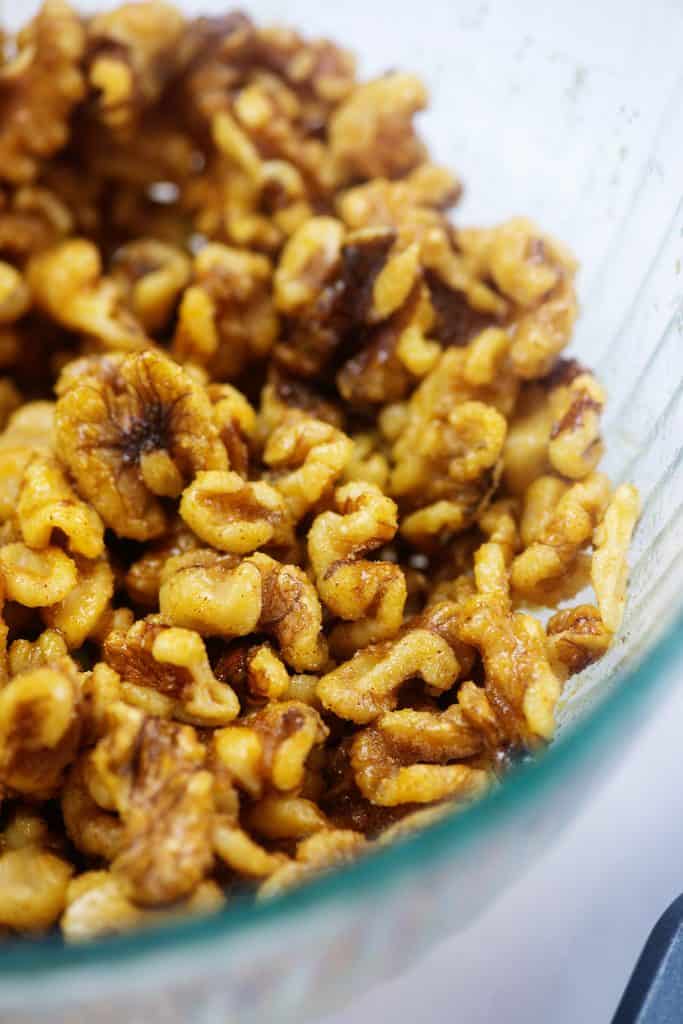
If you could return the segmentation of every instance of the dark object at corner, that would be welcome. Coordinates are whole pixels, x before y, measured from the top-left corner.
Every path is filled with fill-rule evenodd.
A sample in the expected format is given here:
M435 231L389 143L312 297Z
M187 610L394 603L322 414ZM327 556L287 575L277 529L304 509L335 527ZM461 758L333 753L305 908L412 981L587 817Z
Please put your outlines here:
M656 924L639 959L611 1024L681 1024L683 1020L683 895L681 895L669 907Z

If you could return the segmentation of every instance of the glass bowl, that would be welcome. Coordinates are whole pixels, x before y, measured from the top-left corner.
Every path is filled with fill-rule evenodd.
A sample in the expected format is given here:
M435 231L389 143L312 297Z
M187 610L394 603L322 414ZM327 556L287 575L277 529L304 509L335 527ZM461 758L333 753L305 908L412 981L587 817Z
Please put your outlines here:
M683 225L683 81L680 68L683 10L675 3L652 0L645 18L639 1L607 0L589 7L552 0L519 0L513 5L470 2L380 0L329 5L293 0L286 6L261 0L249 8L257 19L285 21L310 34L327 34L358 51L365 74L396 67L419 71L431 88L432 104L421 125L437 159L459 171L467 189L455 216L459 223L486 224L522 212L572 246L582 264L579 286L583 309L572 350L597 369L608 391L606 469L614 480L635 480L643 497L643 513L633 546L630 597L622 633L605 659L572 681L563 698L558 739L542 757L519 770L487 800L355 865L260 906L234 903L218 915L79 947L64 947L53 940L4 946L0 955L0 1021L75 1022L91 1016L101 1024L196 1024L307 1019L336 1005L402 968L442 935L466 932L467 925L554 840L630 738L653 700L664 700L683 670L683 387L683 278L680 273ZM3 13L10 25L23 21L36 4L21 1ZM223 2L184 3L187 12L222 10Z

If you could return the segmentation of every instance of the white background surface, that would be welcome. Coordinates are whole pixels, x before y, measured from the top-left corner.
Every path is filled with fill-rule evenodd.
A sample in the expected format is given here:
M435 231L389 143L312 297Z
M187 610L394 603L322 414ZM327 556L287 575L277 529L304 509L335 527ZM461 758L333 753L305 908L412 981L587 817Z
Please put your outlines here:
M628 751L618 758L608 778L554 847L469 930L469 952L463 957L464 937L458 937L458 959L447 941L407 973L365 996L343 1012L325 1018L324 1024L500 1024L608 1024L650 929L669 903L683 890L683 679L672 680L666 700L653 710Z

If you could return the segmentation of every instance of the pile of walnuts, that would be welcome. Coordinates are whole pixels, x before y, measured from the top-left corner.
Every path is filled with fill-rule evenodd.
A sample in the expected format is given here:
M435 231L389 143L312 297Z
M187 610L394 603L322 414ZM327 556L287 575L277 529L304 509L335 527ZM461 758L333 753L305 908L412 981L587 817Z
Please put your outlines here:
M536 751L553 738L556 705L567 677L603 655L620 625L625 599L628 545L640 510L634 487L613 487L599 469L604 391L589 370L563 357L577 312L574 259L566 249L522 217L491 228L459 228L447 216L461 189L450 172L431 163L412 121L428 100L418 79L396 71L359 84L350 53L283 28L260 29L241 13L189 21L158 0L82 18L62 0L49 1L8 46L0 70L0 372L0 929L11 935L59 927L71 942L221 905L230 890L250 885L266 897L487 792L519 754ZM595 605L576 597L592 583Z

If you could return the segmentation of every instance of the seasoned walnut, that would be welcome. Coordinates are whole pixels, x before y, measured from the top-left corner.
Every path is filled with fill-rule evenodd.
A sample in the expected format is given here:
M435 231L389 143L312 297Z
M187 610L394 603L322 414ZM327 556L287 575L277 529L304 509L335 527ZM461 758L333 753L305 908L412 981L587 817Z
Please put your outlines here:
M141 112L158 98L166 81L174 71L174 56L180 43L184 23L180 12L173 6L157 0L152 4L126 3L114 10L96 14L87 25L88 65L88 83L97 99L96 114L109 128L129 131L136 128Z
M238 787L253 797L259 797L271 787L280 792L288 792L299 789L303 783L306 762L314 747L324 741L328 733L317 711L308 705L295 701L284 701L272 703L240 720L240 723L218 731L214 734L212 759L227 771Z
M426 106L427 94L424 85L414 76L397 72L392 72L357 87L332 116L329 125L330 146L339 183L344 184L363 178L386 177L390 178L399 177L415 168L425 156L425 149L415 134L412 122L413 115Z
M545 648L545 637L541 624L528 614L510 612L507 600L495 594L480 594L467 599L459 608L459 636L462 641L477 648L482 656L486 675L485 694L508 739L513 745L521 743L533 749L542 741L550 741L554 731L554 709L560 694L560 682L550 667Z
M252 644L247 641L234 646L219 659L215 669L216 677L236 688L238 692L249 691L250 696L258 701L265 700L278 700L290 695L291 681L284 663L269 643Z
M50 796L60 786L64 771L76 754L80 736L79 708L81 697L81 681L70 659L62 657L49 665L21 672L0 690L0 780L8 789L36 798Z
M262 389L255 436L260 445L264 446L272 432L286 421L292 422L297 418L311 418L325 422L340 430L344 429L345 419L343 411L338 403L322 395L309 383L286 375L280 370L271 366L266 383Z
M335 511L325 512L316 517L308 533L308 554L315 575L317 589L324 603L333 614L353 624L336 626L331 637L332 647L348 656L360 647L395 635L400 627L407 593L404 573L398 565L387 561L370 561L363 556L392 540L398 527L396 505L373 484L351 483L337 489L335 493Z
M270 794L255 802L246 814L246 823L251 830L268 840L299 840L330 827L327 818L313 801L298 796Z
M211 868L211 833L213 805L211 776L203 767L205 752L192 727L146 717L139 711L117 702L110 709L110 729L98 743L90 758L90 766L97 785L96 799L101 805L115 809L123 819L124 827L121 848L112 866L114 873L128 882L133 899L140 904L152 906L177 900L191 893Z
M166 518L159 497L179 496L186 481L202 469L226 469L227 456L212 417L211 405L204 389L170 359L155 350L133 355L92 357L70 365L63 375L55 414L59 453L74 477L78 491L92 503L107 524L121 536L144 540L163 534Z
M104 527L101 519L95 510L76 496L59 464L54 458L36 456L28 465L22 479L17 508L17 518L24 541L33 548L45 548L50 544L55 530L66 536L69 550L90 559L99 557L104 551Z
M619 629L624 613L628 572L627 554L632 535L640 514L640 500L637 489L631 484L622 484L615 491L593 536L594 551L591 567L591 579L596 595L602 619L607 629L614 633Z
M121 287L125 302L146 332L154 333L164 329L168 324L182 293L190 279L191 268L189 259L180 248L152 239L143 238L121 246L114 255L112 277Z
M160 593L160 607L163 616L173 624L197 631L203 635L217 635L227 637L245 636L256 630L274 635L285 661L298 671L319 669L326 659L326 648L321 632L322 611L315 589L305 573L295 565L284 565L260 552L240 561L237 556L219 554L205 549L171 560L165 568Z
M76 563L59 548L52 546L39 550L35 550L18 541L0 546L0 572L4 580L6 597L30 608L37 608L54 605L63 600L76 585L78 577Z
M353 446L353 453L344 473L344 481L349 482L365 482L376 485L380 490L384 490L388 482L389 472L388 460L382 449L381 440L377 432L363 432L352 435Z
M95 634L104 616L109 609L114 590L114 577L108 560L104 557L94 560L77 557L74 559L77 571L77 577L74 585L62 600L42 610L42 616L47 625L59 631L71 649L80 648L87 638Z
M321 873L354 860L369 847L362 833L342 829L331 829L320 831L302 840L297 847L296 859L283 865L270 876L259 888L258 898L262 900L276 896L289 889L305 883Z
M43 631L34 642L24 639L15 639L9 647L8 656L9 675L13 676L31 670L44 667L68 655L68 649L62 633L58 630L49 628Z
M95 341L101 348L128 351L145 348L149 343L141 324L125 306L123 289L117 279L102 274L101 256L95 245L86 239L71 238L32 257L27 268L27 278L36 306L58 323Z
M612 633L605 625L598 610L590 605L581 605L560 611L550 618L546 626L548 656L555 673L561 680L581 671L590 664L602 657L611 643Z
M605 401L604 391L591 373L583 372L574 377L566 387L561 386L554 389L550 397L554 419L548 443L548 458L551 466L556 472L569 479L582 479L595 469L601 458L604 450L600 434L600 417Z
M83 76L79 66L85 45L84 31L79 18L63 0L47 0L39 13L16 37L16 57L0 66L0 107L3 113L0 134L0 177L15 183L31 181L36 177L41 161L61 148L67 142L69 115L85 92Z
M398 700L398 690L404 683L419 677L436 693L449 690L458 677L461 666L451 645L437 632L422 625L418 619L414 624L407 624L404 632L399 638L378 643L356 652L351 659L322 677L317 688L317 695L324 707L341 717L360 724L370 722L384 712L394 708Z
M352 455L352 442L344 433L329 424L315 419L295 417L287 420L271 434L266 445L263 458L270 471L270 482L282 496L292 521L298 522L331 488L334 483L342 474Z
M250 363L267 355L277 335L278 323L270 294L271 264L265 256L213 243L202 248L194 259L193 281L183 294L172 347L173 354L182 362L193 361L209 369L213 377L219 380L233 379Z
M20 318L28 309L31 301L29 289L20 272L8 263L0 260L0 324L10 323Z
M570 568L578 552L591 538L595 527L602 517L609 499L610 485L604 474L594 473L567 490L557 503L552 514L531 544L514 559L511 569L511 580L514 588L522 592L529 591L548 581L556 579Z
M225 903L225 897L217 884L210 880L200 882L189 897L177 901L170 907L156 909L140 905L131 898L130 888L125 879L111 871L97 870L83 873L73 880L66 890L66 908L60 922L62 932L67 942L74 943L126 932L134 928L158 926L162 923L176 917L180 918L195 914L208 914L219 909Z
M172 521L166 533L146 546L144 553L131 564L125 576L125 587L131 601L146 608L156 608L158 604L162 572L167 561L188 551L192 551L201 546L199 540L178 517Z
M225 725L239 714L239 701L230 686L217 680L212 672L203 642L197 633L185 629L165 626L158 616L151 616L134 623L126 632L114 631L107 636L103 649L106 662L118 672L122 681L122 695L131 703L136 703L135 694L148 688L165 698L172 717L201 726Z
M79 758L71 768L66 777L61 793L60 806L67 835L76 848L89 857L101 858L109 862L115 859L121 848L123 836L123 826L119 818L114 814L101 808L90 793L87 783L84 758Z
M246 554L268 545L275 546L287 545L293 541L292 528L283 498L276 489L264 481L246 482L237 472L215 471L201 471L183 493L180 505L180 515L199 538L219 550L237 554Z
M243 394L231 385L225 384L210 384L206 389L213 406L214 421L227 452L230 468L246 478L249 469L250 451L256 434L256 412Z
M351 761L358 786L365 797L380 806L420 803L431 803L445 799L456 799L460 802L466 802L484 794L488 785L488 776L485 771L462 764L441 763L468 756L481 748L481 740L456 707L455 711L439 714L426 712L401 711L382 716L375 725L359 732L353 739ZM401 731L409 724L406 716L411 716L405 743Z
M18 823L18 814L3 832L0 856L0 925L21 933L36 933L46 931L56 922L65 905L68 884L74 869L72 865L49 849L45 827L35 828L35 819Z

